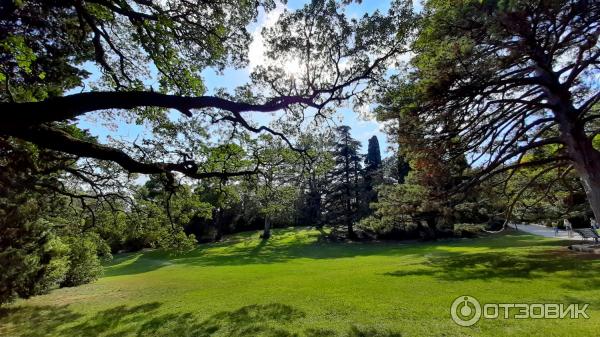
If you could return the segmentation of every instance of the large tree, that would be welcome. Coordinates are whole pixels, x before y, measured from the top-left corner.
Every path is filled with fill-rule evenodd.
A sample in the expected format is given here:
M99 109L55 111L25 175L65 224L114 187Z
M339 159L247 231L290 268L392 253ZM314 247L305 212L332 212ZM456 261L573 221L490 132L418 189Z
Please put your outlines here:
M382 162L380 149L379 142L377 136L372 136L368 141L368 150L367 154L365 158L365 169L373 171L378 170L381 166Z
M334 164L333 158L329 148L332 143L332 134L329 132L318 134L307 134L302 141L305 146L310 149L305 157L302 170L302 181L299 210L298 218L300 223L308 225L309 224L315 225L321 228L323 224L324 198L330 183L328 173Z
M274 7L274 1L232 1L75 0L71 1L3 1L0 5L0 108L2 112L0 136L20 138L41 147L83 158L114 162L129 173L164 174L173 182L176 173L199 179L215 177L224 178L257 173L260 161L235 171L227 171L203 160L210 156L208 143L220 132L218 139L228 142L242 130L254 133L269 133L282 138L292 147L294 130L306 120L305 111L313 111L316 122L330 117L333 108L353 98L356 104L363 104L372 84L383 76L387 65L405 50L404 40L413 22L410 1L396 2L386 17L377 12L357 20L349 20L343 12L344 5L335 1L315 0L298 11L283 13L276 26L264 32L268 59L277 61L267 63L253 71L251 85L240 88L233 94L218 92L213 96L206 96L201 72L207 68L244 67L247 63L247 50L251 37L246 27L254 20L261 9L268 11ZM102 117L113 121L126 116L139 124L150 123L152 135L136 142L103 142L83 138L68 125L91 112L103 112ZM245 113L283 111L285 117L278 127L259 126L251 122ZM89 73L88 69L98 69L103 75L90 91L64 95L67 90L82 86ZM290 74L285 65L290 59L301 65L299 71ZM169 109L177 110L189 118L173 117Z
M264 168L257 177L255 186L256 190L256 196L259 206L258 212L264 219L264 225L262 237L264 240L270 238L273 221L277 219L293 219L295 216L294 206L298 196L298 191L299 171L297 167L300 163L297 153L288 148L283 142L274 139L269 135L265 135L260 137L258 141L266 143L260 154L265 163Z
M368 149L365 158L365 166L362 173L361 204L360 210L361 216L365 216L371 214L370 204L377 201L377 194L375 187L383 183L383 177L382 162L379 142L377 136L372 136L368 141Z
M596 218L600 218L600 153L593 143L598 131L600 93L598 83L600 64L600 5L598 1L574 0L521 0L505 1L495 0L435 1L425 2L422 22L414 46L416 55L411 62L411 74L400 78L395 90L390 91L383 101L385 106L380 112L380 118L407 120L418 127L401 126L403 135L411 134L434 147L446 144L461 147L456 156L462 156L466 153L470 163L480 168L476 182L502 172L514 172L516 168L540 166L547 168L572 167L579 175ZM547 156L526 161L527 154L541 149L546 150Z
M347 232L347 236L351 239L355 238L354 224L358 219L358 214L360 202L359 198L360 188L361 157L359 153L360 147L360 142L353 138L350 133L351 127L343 125L336 128L335 132L334 143L332 147L332 155L334 162L332 170L328 172L329 184L325 198L326 217L326 221L333 225L343 225Z

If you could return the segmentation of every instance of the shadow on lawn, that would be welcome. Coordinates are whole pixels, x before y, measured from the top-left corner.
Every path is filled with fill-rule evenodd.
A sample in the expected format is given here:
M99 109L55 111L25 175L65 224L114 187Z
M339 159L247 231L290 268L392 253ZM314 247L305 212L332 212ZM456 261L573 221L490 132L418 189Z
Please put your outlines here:
M91 317L86 317L70 311L67 307L18 307L0 311L0 333L24 337L35 337L51 335L87 337L101 335L114 337L137 336L141 337L154 336L168 337L205 336L229 336L233 337L252 336L279 337L295 336L316 337L332 337L336 336L353 337L399 337L401 333L379 330L368 327L351 326L345 333L340 334L333 330L320 328L316 329L307 329L301 333L291 332L285 327L296 324L307 315L303 312L290 306L277 303L262 305L249 305L233 311L224 311L201 321L193 313L175 314L160 314L156 311L162 304L154 302L131 307L121 306L99 312ZM3 325L10 322L13 326L11 331L3 331Z
M397 243L333 243L319 242L316 235L309 237L295 237L297 231L292 229L279 230L268 240L260 240L257 235L245 235L241 239L200 245L191 252L178 256L168 256L165 252L156 251L145 253L133 253L118 257L111 263L106 266L105 276L129 275L152 271L171 264L182 264L196 266L226 266L256 264L267 264L285 262L296 258L327 259L371 255L399 255L412 245ZM415 243L416 246L421 246L425 243Z
M191 252L177 257L171 257L160 251L132 254L119 258L106 269L105 276L129 275L152 271L171 264L182 264L194 266L217 266L279 263L298 258L321 259L350 258L349 257L378 255L385 256L394 256L414 254L423 255L440 249L451 248L475 248L498 249L523 247L566 246L568 242L541 239L532 235L511 233L475 239L450 239L431 242L378 242L356 243L328 243L316 241L316 236L310 240L305 237L295 238L297 231L293 229L278 230L270 240L259 240L257 235L245 235L232 242L228 241L210 244L203 244ZM449 260L449 270L454 266L459 269L462 263L470 264L478 260L468 261L472 256L456 253L460 258ZM509 261L500 260L490 262L494 264L512 263ZM490 253L489 260L500 253ZM131 263L119 264L130 258Z
M530 252L526 254L511 253L506 251L495 252L467 253L462 252L431 254L426 257L426 262L422 264L424 267L413 269L405 269L388 273L384 275L403 277L403 276L424 275L435 277L448 281L480 280L491 279L521 278L526 279L546 276L543 274L549 274L561 272L567 274L564 278L568 283L563 284L562 287L573 290L587 290L600 288L600 260L586 258L579 254L556 250L554 251L546 251Z
M14 336L18 334L23 337L41 337L56 333L64 325L81 318L83 315L73 312L66 305L62 306L28 306L4 308L0 309L0 336ZM13 326L9 327L8 323Z

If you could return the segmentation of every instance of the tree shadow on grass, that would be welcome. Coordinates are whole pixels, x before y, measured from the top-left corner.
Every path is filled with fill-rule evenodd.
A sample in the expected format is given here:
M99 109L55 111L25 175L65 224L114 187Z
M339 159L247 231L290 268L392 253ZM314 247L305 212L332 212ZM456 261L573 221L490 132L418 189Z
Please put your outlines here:
M257 235L246 235L236 239L217 243L201 245L193 251L184 255L176 257L171 257L160 251L128 255L124 258L120 258L106 269L105 276L130 275L152 271L173 264L196 266L233 266L253 264L265 264L280 263L299 258L318 259L326 259L347 258L359 256L404 256L412 254L423 255L436 250L481 248L490 250L510 248L549 247L567 246L569 241L545 240L535 236L513 232L475 239L449 239L431 242L367 242L339 243L319 242L315 236L296 236L299 231L292 229L276 230L270 240L259 240ZM500 255L505 253L493 253L492 255ZM502 264L503 260L494 262ZM463 259L469 259L468 255Z
M99 312L92 317L61 332L67 336L96 336L102 333L109 332L109 336L126 336L131 334L132 330L136 328L139 322L143 321L162 305L157 302L153 302L130 307L123 305Z
M371 327L351 326L346 333L339 334L332 330L326 329L306 329L303 336L308 337L400 337L403 335L399 332L393 332L395 331L376 329Z
M301 337L399 337L401 333L368 327L350 326L346 331L341 333L325 328L310 328L300 332L291 331L291 327L301 326L306 315L304 312L288 305L277 303L248 305L232 311L224 311L213 315L203 320L191 313L175 313L161 314L156 311L162 304L155 302L134 306L119 306L99 312L89 318L73 312L65 306L59 307L19 307L3 310L2 314L7 315L0 320L0 332L9 332L5 335L27 337L38 337L51 335L84 337L100 335L114 337L136 336L141 337L159 336L164 337L203 337L214 336L243 337L249 336L282 337L296 336ZM8 324L12 325L12 330L4 331L2 327Z
M234 311L227 311L216 314L202 321L198 321L191 313L181 315L169 314L155 317L141 326L138 332L138 337L155 336L185 336L203 337L214 336L243 337L249 336L282 337L302 336L309 337L399 337L401 333L366 327L351 326L346 332L341 333L325 328L309 328L301 332L290 331L288 326L301 324L300 320L306 317L305 313L291 306L277 303L262 305L249 305Z
M63 325L68 324L84 316L68 309L67 304L63 306L23 306L3 308L0 309L0 336L14 336L19 335L23 337L40 337L55 334L60 330Z
M157 251L143 254L128 255L107 266L104 276L130 275L153 271L168 265L213 266L234 266L254 264L267 264L280 263L299 258L322 259L330 259L372 255L400 255L412 245L393 243L328 243L290 238L293 233L283 233L274 234L269 240L261 240L256 237L251 237L233 244L219 243L201 245L190 253L175 257L170 257Z
M384 275L401 277L406 276L430 276L447 281L481 280L514 278L529 279L559 272L568 274L565 279L571 280L569 284L564 284L563 287L575 290L587 290L600 288L600 282L593 282L589 280L600 280L600 259L582 259L581 255L567 252L542 250L537 252L524 253L494 252L470 253L441 253L427 255L423 267L412 269L404 269L388 273Z
M130 307L124 305L101 311L90 317L72 311L66 306L22 306L4 309L0 314L0 332L10 329L6 336L37 337L53 335L62 336L96 336L104 333L112 337L131 335L139 321L143 321L153 312L160 307L160 303L154 302Z
M139 329L136 335L141 337L150 336L229 336L233 337L252 336L293 336L294 334L279 326L284 323L289 323L305 317L305 313L290 306L277 303L262 305L249 305L233 311L226 311L218 313L200 322L192 313L178 314L166 314L154 317L146 322Z

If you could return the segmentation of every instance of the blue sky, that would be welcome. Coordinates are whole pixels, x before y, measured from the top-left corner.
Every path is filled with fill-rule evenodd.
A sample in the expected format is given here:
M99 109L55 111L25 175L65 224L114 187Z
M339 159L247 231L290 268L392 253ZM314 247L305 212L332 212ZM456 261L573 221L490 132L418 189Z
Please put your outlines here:
M376 134L379 141L382 152L385 152L387 147L387 140L385 135L381 130L382 126L374 120L370 120L360 119L357 113L348 108L342 108L338 112L342 120L340 124L344 124L349 125L352 129L352 135L363 144L363 151L366 151L369 138ZM279 15L284 9L291 10L299 9L307 3L307 0L290 0L284 5L279 3L275 10L269 13L261 13L258 18L256 23L253 23L249 28L253 35L254 40L250 47L249 55L250 63L250 69L254 63L260 63L260 57L261 52L256 50L260 48L260 33L261 29L270 23L274 23ZM249 69L226 69L223 74L217 74L212 70L208 69L203 72L204 79L210 95L217 88L222 88L231 89L249 82ZM386 11L389 7L389 1L373 0L365 0L360 4L353 3L347 7L346 11L348 16L357 18L367 13L372 13L377 10ZM262 122L263 118L253 119Z
M232 92L234 88L249 82L249 76L252 66L261 62L262 57L260 32L263 27L273 24L283 10L292 10L301 8L308 0L291 0L284 4L278 4L276 9L268 13L260 13L256 22L251 24L249 28L254 40L250 47L249 54L250 65L243 69L227 69L219 75L213 69L207 69L202 73L207 89L206 95L211 95L220 87ZM367 150L368 139L374 135L378 137L382 152L385 156L388 144L386 136L381 130L382 126L374 120L366 120L359 118L358 114L349 108L343 108L338 111L341 120L340 124L345 124L351 126L353 136L363 144L363 152ZM82 128L89 129L92 133L104 139L108 136L125 139L131 141L139 137L144 132L144 128L124 121L119 121L110 125L103 124L101 119L95 114L84 118L78 123ZM347 7L346 12L348 16L357 18L367 13L371 13L376 10L385 11L389 8L389 1L371 0L365 0L360 4L352 4ZM91 64L87 69L93 73L89 81L92 82L98 78L98 72ZM261 123L268 122L269 117L255 115L251 119Z

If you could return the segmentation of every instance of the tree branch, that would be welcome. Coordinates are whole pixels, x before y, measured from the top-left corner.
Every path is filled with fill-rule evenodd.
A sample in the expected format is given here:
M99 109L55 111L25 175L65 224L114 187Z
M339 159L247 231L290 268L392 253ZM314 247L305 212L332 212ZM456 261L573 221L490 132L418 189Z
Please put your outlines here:
M253 111L260 112L271 112L280 110L294 104L304 104L314 107L319 107L313 102L319 93L305 96L289 96L279 97L263 104L253 104L233 101L213 96L186 97L153 92L137 91L127 92L88 92L53 98L38 102L14 103L0 103L0 108L4 113L4 119L0 131L25 128L49 122L62 121L75 118L89 112L110 109L131 109L150 106L177 110L190 117L192 109L215 108L236 113Z
M215 177L221 177L221 178L256 174L258 171L258 165L254 169L231 172L200 172L197 164L193 161L184 161L179 163L159 162L143 162L131 157L126 153L118 149L75 138L66 132L62 130L44 125L15 133L14 136L34 143L41 147L83 157L87 157L114 162L130 173L155 174L177 172L181 173L191 178L200 179Z

